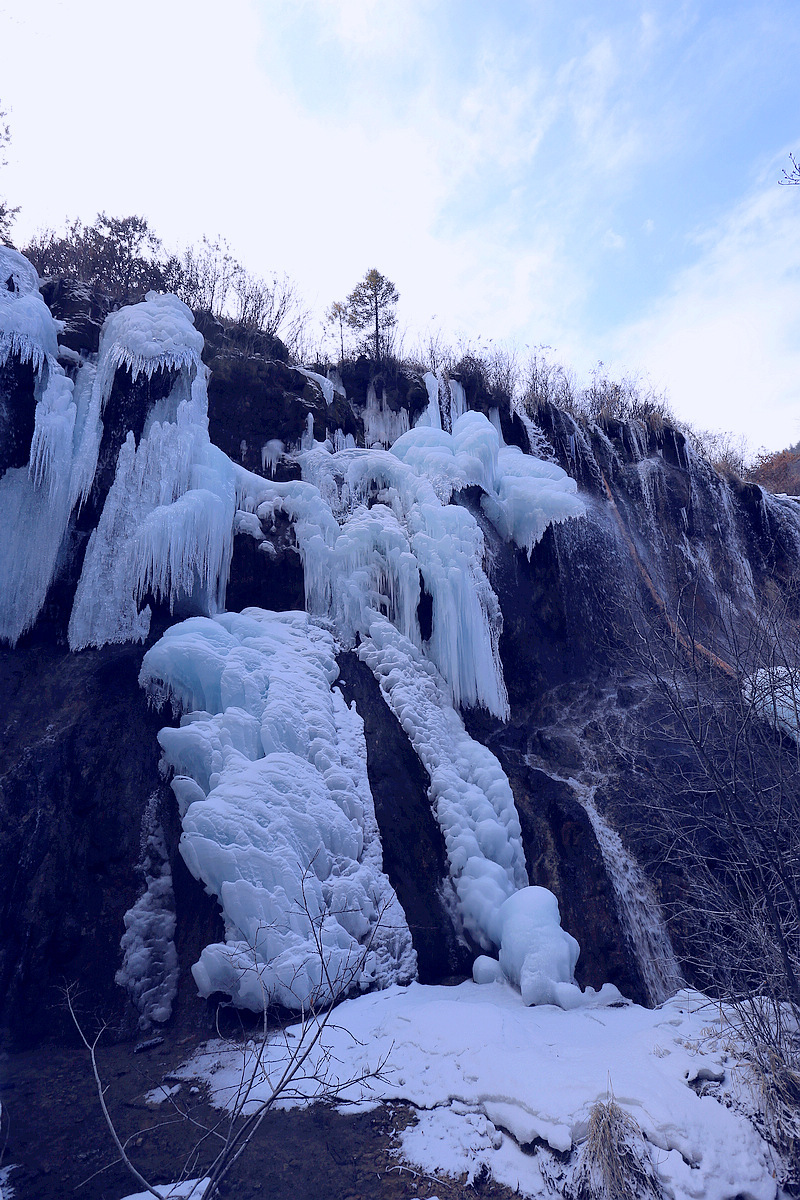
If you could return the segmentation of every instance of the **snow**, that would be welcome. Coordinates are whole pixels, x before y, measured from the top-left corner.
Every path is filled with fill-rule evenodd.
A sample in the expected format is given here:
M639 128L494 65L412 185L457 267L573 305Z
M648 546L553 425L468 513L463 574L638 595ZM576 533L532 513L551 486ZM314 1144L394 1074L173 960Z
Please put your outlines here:
M494 1179L530 1198L563 1194L587 1131L592 1105L612 1099L638 1123L650 1146L658 1179L670 1200L775 1200L776 1186L769 1150L744 1114L748 1101L744 1064L735 1057L719 1006L685 990L654 1011L635 1006L609 1007L596 998L594 1006L566 1012L548 1004L530 1009L507 983L466 983L451 988L413 985L351 999L340 1006L293 1089L313 1100L318 1082L311 1079L324 1054L332 1055L324 1076L329 1089L373 1070L388 1055L381 1077L341 1088L341 1104L401 1099L415 1108L419 1122L402 1133L402 1159L425 1171L473 1178L485 1164ZM243 1067L255 1067L255 1058L239 1046L217 1041L200 1049L178 1074L208 1081L214 1104L225 1108L240 1087ZM286 1068L292 1038L275 1038L263 1053L267 1073L273 1080ZM256 1080L252 1105L270 1085ZM283 1106L299 1102L286 1096Z
M366 769L366 750L361 719L332 685L338 675L333 638L302 613L273 613L251 608L243 613L191 619L171 628L145 656L140 680L157 703L169 699L185 712L179 729L165 728L159 735L166 765L176 773L173 785L184 822L180 850L191 872L220 900L226 924L226 943L207 946L192 970L201 995L225 991L237 1005L261 1011L266 999L296 1010L318 1001L329 1002L341 992L413 978L417 964L405 918L382 868L382 851Z
M0 366L4 365L11 355L19 356L22 362L32 361L35 371L39 372L48 360L54 363L58 353L57 337L58 328L39 292L37 273L28 260L14 250L0 245Z
M192 1179L170 1184L155 1185L154 1190L165 1200L202 1200L211 1178L206 1177L201 1179ZM123 1200L151 1200L152 1192L143 1191L124 1197Z

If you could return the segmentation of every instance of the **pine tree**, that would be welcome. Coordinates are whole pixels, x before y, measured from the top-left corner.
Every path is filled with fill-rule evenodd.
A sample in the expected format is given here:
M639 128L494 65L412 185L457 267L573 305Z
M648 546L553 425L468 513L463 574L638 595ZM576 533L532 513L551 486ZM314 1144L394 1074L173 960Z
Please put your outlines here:
M19 210L18 206L13 208L5 199L0 198L0 245L11 246L10 234L11 226ZM7 114L0 106L0 166L6 166L6 160L4 154L4 148L10 141L10 129L6 119Z
M368 271L361 282L357 284L347 299L347 321L351 327L362 330L370 329L369 338L376 362L380 362L387 349L389 334L397 320L394 307L399 299L399 294L395 284L382 275L378 270L373 268Z

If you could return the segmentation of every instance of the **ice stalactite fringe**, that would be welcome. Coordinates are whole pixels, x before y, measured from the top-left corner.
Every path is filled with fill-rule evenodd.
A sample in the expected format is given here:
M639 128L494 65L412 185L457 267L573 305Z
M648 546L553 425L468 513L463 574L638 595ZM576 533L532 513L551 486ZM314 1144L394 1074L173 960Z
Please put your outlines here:
M34 407L34 432L27 466L7 469L0 480L0 638L13 644L33 625L45 601L71 511L70 498L73 433L78 413L72 384L56 360L58 327L40 296L36 271L20 254L0 246L0 276L8 285L0 290L0 366L6 363L11 355L17 355L21 363L31 362L34 370L34 388L28 402Z
M207 370L200 360L203 338L194 328L191 311L176 298L149 293L145 302L113 313L104 326L98 370L91 398L96 424L117 367L124 364L135 376L162 370L178 371L170 396L154 409L137 446L131 432L120 451L116 473L98 525L91 536L68 627L71 649L146 638L152 609L139 607L149 592L157 602L186 603L193 610L211 613L222 609L232 551L236 508L236 478L233 464L207 437ZM91 413L84 427L91 431Z

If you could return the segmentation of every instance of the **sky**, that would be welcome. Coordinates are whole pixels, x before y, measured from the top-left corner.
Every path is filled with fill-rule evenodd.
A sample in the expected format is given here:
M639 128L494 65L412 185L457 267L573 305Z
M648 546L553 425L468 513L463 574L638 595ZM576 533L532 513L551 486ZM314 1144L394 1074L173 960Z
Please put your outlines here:
M286 272L318 315L374 266L396 283L406 351L427 335L513 346L523 355L541 345L585 380L598 360L613 374L636 375L668 396L676 414L700 428L731 430L755 448L779 449L800 440L800 189L776 184L791 152L800 153L800 9L796 0L230 0L137 0L136 4L109 4L107 0L0 0L0 106L7 111L12 138L0 176L0 194L22 209L13 233L18 244L78 216L143 214L170 250L221 234L251 272Z

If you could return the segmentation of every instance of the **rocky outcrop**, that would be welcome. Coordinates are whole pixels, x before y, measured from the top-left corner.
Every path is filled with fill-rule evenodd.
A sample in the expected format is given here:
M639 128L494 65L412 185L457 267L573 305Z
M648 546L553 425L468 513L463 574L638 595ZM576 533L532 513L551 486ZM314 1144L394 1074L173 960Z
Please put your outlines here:
M719 655L718 618L722 609L744 613L764 594L799 603L791 588L800 547L800 506L750 485L723 479L692 452L682 432L661 424L610 420L593 425L546 405L536 415L541 434L562 466L580 483L586 515L548 530L529 557L502 541L482 515L478 488L458 497L481 523L487 548L487 568L504 616L500 650L512 713L504 724L479 710L465 713L468 731L497 755L514 789L530 880L556 892L564 924L583 946L577 976L582 985L611 982L633 998L645 999L644 984L611 878L582 796L588 793L640 859L655 858L657 849L630 814L647 812L648 784L618 750L643 729L646 752L659 760L658 706L629 651L640 614L664 622L691 588L699 636ZM120 369L106 407L98 473L88 502L70 526L57 575L36 626L13 651L0 652L0 688L6 700L0 803L0 1016L17 1039L38 1037L60 1021L58 987L63 980L96 979L97 1005L121 1029L131 1018L115 979L124 915L143 890L140 837L146 806L155 803L170 853L183 984L177 1009L194 1005L189 969L203 945L220 937L218 910L185 869L177 850L180 829L173 796L158 773L157 731L165 717L150 712L136 682L143 647L130 645L68 655L63 637L83 554L113 478L117 454L129 429L138 442L153 406L168 395L174 379L168 371L136 379ZM237 462L262 474L262 448L269 440L296 446L311 423L318 441L338 430L364 444L363 414L371 386L388 414L406 410L412 423L429 402L420 374L360 358L341 369L346 396L297 370L276 338L238 331L206 314L197 314L210 370L209 425L212 440ZM352 654L341 654L339 686L364 719L370 780L383 840L385 868L407 914L423 980L432 983L468 972L474 948L466 945L449 906L444 842L429 808L427 776L368 669ZM278 513L264 545L244 533L236 536L226 604L234 612L253 605L284 611L304 606L303 568L289 523ZM1 376L0 470L24 465L33 425L33 370L10 359ZM77 354L95 349L105 301L96 293L55 280L45 290L57 316L66 322L64 344ZM472 408L498 414L506 442L527 447L527 429L502 394L490 390L480 366L465 361L454 371ZM652 872L655 888L667 904L680 900L681 873L662 867ZM419 613L423 636L430 633L431 602L423 591ZM297 464L274 463L277 479L297 477ZM163 610L154 613L151 641L172 618Z
M97 1010L118 1026L123 1014L122 994L112 981L120 962L121 917L143 888L137 873L143 813L150 797L164 804L164 786L157 769L159 751L155 735L163 720L149 710L137 682L142 649L128 645L73 655L62 649L42 644L0 652L0 690L4 696L2 742L4 747L0 783L0 915L0 1021L19 1042L40 1037L64 1025L62 988L73 981L91 990Z

